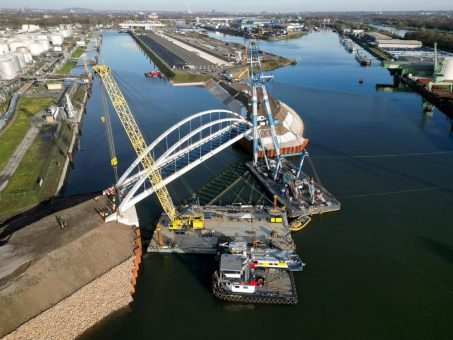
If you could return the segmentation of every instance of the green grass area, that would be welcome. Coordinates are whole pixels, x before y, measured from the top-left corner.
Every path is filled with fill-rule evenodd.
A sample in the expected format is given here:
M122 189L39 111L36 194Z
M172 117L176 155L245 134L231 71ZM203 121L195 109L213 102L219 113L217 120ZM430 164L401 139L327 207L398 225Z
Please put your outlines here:
M305 34L302 32L292 32L294 33L289 33L286 35L279 35L281 36L271 37L267 39L271 41L276 41L292 39L296 39L301 37Z
M267 60L263 61L262 65L264 70L269 71L269 70L273 70L295 63L295 61L281 57L276 57L275 59ZM233 77L237 77L242 74L242 79L247 76L247 74L243 74L243 71L250 66L246 66L242 65L244 66L238 66L228 69L229 70L227 71L233 75ZM258 68L256 66L255 71L258 71Z
M172 72L175 74L172 78L173 83L177 84L180 83L191 83L204 82L212 78L208 75L193 74L193 73L182 71L176 70Z
M68 61L55 73L58 74L69 74L73 67L74 67L78 64L77 63L73 61Z
M274 70L291 64L295 64L296 63L295 60L291 60L286 58L281 57L277 57L279 58L268 60L266 60L262 63L264 70Z
M53 196L57 188L72 135L70 128L65 122L63 125L56 140L53 136L57 127L56 125L48 125L44 126L34 142L25 155L22 161L5 189L0 195L0 218L11 215L25 209L32 207L40 202ZM41 186L37 183L40 177L43 181Z
M74 58L78 58L84 53L85 49L84 47L78 47L73 51L72 56Z
M53 99L48 97L42 98L32 98L22 97L19 101L15 120L0 137L0 169L3 169L18 145L22 140L30 127L29 118L38 112L48 107L53 101Z

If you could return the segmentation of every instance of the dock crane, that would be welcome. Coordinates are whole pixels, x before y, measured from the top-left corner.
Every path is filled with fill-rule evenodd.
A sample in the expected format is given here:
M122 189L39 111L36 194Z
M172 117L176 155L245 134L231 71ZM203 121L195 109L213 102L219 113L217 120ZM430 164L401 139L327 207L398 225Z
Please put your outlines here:
M93 68L94 72L99 75L103 85L131 143L137 155L141 159L141 164L148 177L151 184L165 213L171 221L169 229L180 229L191 226L195 229L202 229L204 224L204 218L203 214L184 215L180 215L175 207L171 197L167 188L164 184L159 170L155 168L155 161L151 155L147 151L147 144L142 133L124 96L109 67L105 65L95 65ZM160 226L158 226L158 234L160 231Z
M256 167L258 160L258 142L260 138L257 123L257 110L258 104L257 93L257 89L261 88L267 119L268 125L270 129L273 145L275 150L275 154L277 158L277 164L274 173L274 180L276 180L282 165L283 159L287 157L301 156L297 174L297 178L300 174L304 160L308 154L305 150L299 153L286 154L282 154L280 150L279 142L273 118L268 95L265 84L274 77L271 75L265 75L261 61L260 53L255 40L251 40L249 49L250 55L250 70L249 72L252 89L252 111L253 133L253 163ZM269 166L266 156L266 152L263 143L261 142L263 153L268 170Z

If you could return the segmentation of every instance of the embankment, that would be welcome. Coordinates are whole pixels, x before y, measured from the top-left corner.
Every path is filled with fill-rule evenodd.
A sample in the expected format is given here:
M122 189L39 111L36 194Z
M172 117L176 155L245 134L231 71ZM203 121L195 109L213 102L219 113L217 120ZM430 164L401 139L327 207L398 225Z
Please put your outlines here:
M49 215L33 223L10 233L1 228L0 259L0 337L9 334L8 338L42 339L46 338L65 339L73 338L81 334L100 320L116 310L126 307L131 301L141 256L141 243L138 232L132 227L115 222L105 223L97 212L108 205L108 200L102 197L98 200L92 199L67 209Z

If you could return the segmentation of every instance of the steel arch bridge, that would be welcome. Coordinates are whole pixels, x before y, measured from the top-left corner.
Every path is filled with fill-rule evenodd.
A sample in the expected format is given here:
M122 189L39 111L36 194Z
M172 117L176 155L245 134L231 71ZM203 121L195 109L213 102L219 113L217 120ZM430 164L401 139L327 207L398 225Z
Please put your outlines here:
M242 116L229 110L209 110L194 114L182 120L164 132L149 145L144 153L133 162L121 177L116 185L116 189L123 195L118 208L118 214L122 214L130 208L153 193L161 187L170 183L179 177L239 140L252 133L253 125ZM161 185L153 189L149 182L147 174L140 166L141 159L150 152L155 160L154 170L159 170L163 179Z

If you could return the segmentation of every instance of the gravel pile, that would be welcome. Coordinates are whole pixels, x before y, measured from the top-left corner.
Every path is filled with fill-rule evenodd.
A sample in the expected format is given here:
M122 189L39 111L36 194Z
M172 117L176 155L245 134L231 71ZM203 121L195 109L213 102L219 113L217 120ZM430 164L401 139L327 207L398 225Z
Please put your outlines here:
M57 304L24 324L3 339L73 339L75 338L113 312L125 307L132 301L131 292L133 288L131 284L133 263L133 256L127 260L88 284Z

